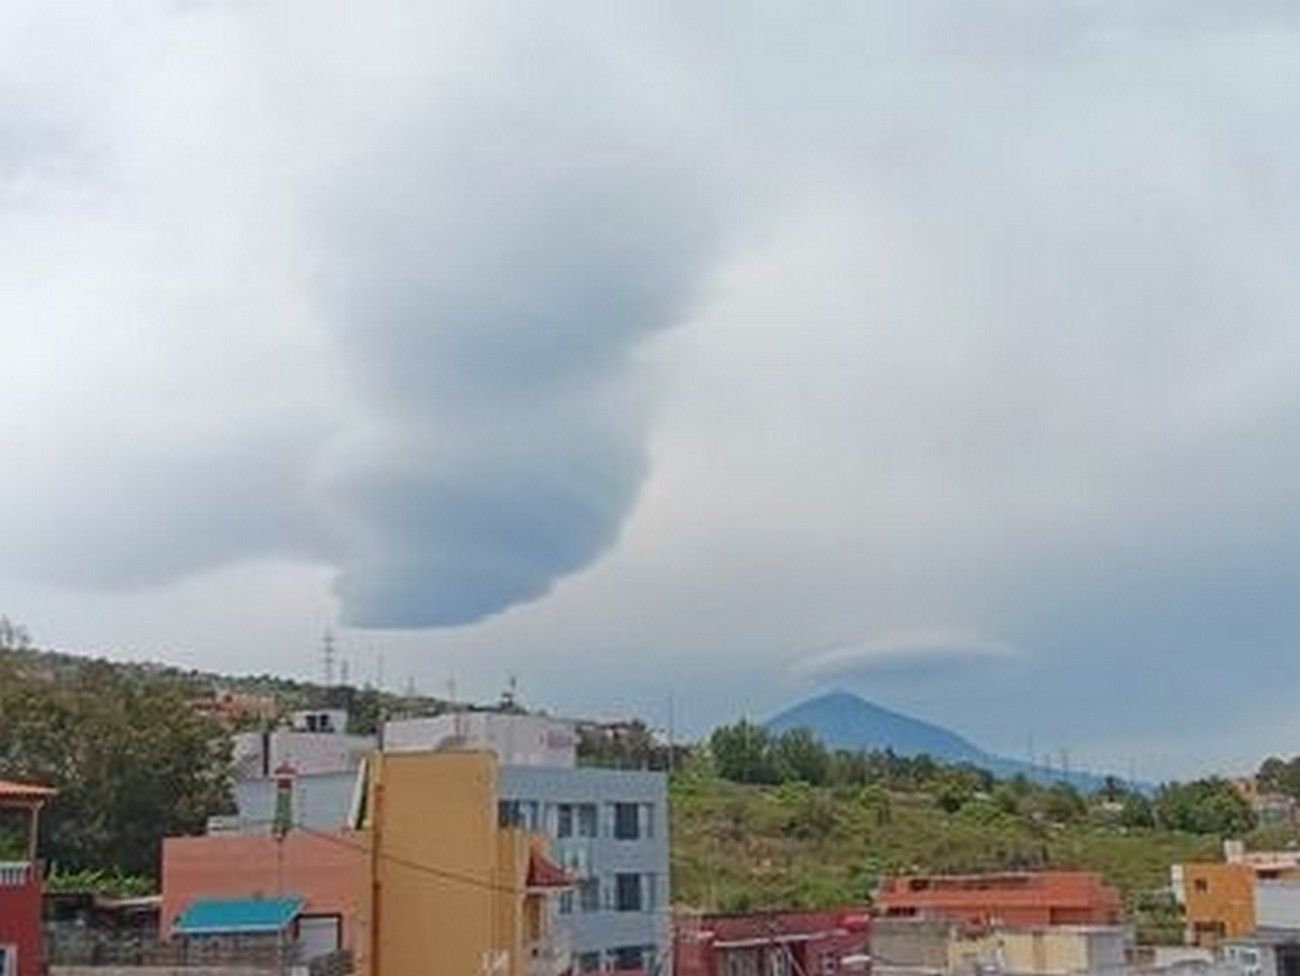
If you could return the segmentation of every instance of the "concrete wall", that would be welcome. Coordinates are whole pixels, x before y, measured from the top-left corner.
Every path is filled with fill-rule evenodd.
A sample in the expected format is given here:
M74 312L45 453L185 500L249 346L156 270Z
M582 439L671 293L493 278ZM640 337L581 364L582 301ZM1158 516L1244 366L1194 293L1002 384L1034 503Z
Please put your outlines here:
M1119 927L1081 927L1058 926L1046 928L1022 929L997 929L984 934L966 937L954 937L949 944L949 969L953 974L973 974L989 969L1007 973L1040 976L1062 976L1069 973L1118 972L1125 968L1126 931Z
M873 958L873 972L884 973L899 971L946 972L949 959L949 941L952 924L945 921L906 919L874 918L871 924L870 952Z
M1256 925L1260 928L1300 929L1300 881L1290 880L1257 881L1255 892L1255 903Z
M370 784L371 836L371 884L362 908L359 969L370 976L415 976L492 971L509 976L523 976L528 947L522 925L527 906L525 833L498 828L497 762L490 752L385 753L375 758Z
M355 924L367 868L366 839L359 834L343 832L329 838L305 833L290 833L281 844L269 836L220 836L167 838L163 844L163 898L160 921L163 937L170 937L175 920L196 900L294 896L305 898L304 915L339 915L342 921L342 936L344 948L356 947Z
M355 771L367 755L376 748L374 737L323 733L300 732L280 729L266 734L254 732L236 734L233 738L233 756L237 779L251 779L271 775L283 764L291 765L297 773L303 775Z
M604 954L621 947L654 946L659 959L667 959L671 953L669 842L667 779L664 773L590 768L557 768L526 766L502 766L500 792L502 800L517 800L537 805L536 829L551 839L552 858L576 875L597 878L601 887L600 910L584 913L575 892L573 913L556 917L556 925L568 935L574 954L597 952ZM615 912L612 901L615 878L621 872L655 877L655 899L640 912ZM558 837L558 805L594 804L598 812L596 837ZM635 840L621 840L613 837L614 802L636 803L648 810L649 835Z
M384 729L384 750L394 752L432 750L442 748L484 749L492 751L502 765L561 767L573 767L576 763L576 732L572 723L541 716L486 712L457 712L434 717L399 720L386 723Z
M354 797L358 789L359 771L299 776L295 778L292 793L294 823L312 830L331 831L341 829L347 824ZM254 779L237 782L233 788L238 815L230 821L232 831L247 834L270 833L276 811L276 782L272 779Z
M1228 969L1238 976L1277 976L1276 954L1273 946L1260 943L1241 942L1243 943L1229 943L1223 946L1223 960Z

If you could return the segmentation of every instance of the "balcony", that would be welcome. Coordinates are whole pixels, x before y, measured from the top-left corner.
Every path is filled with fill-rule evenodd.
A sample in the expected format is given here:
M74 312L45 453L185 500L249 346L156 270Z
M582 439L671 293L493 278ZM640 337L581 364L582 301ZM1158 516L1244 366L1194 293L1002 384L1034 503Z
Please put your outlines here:
M24 888L32 884L35 876L31 862L25 861L0 861L0 888Z

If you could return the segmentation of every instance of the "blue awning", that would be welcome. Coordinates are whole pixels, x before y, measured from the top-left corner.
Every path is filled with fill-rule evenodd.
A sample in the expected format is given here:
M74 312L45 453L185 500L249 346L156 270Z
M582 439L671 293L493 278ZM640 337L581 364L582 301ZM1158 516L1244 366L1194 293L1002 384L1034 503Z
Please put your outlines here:
M302 898L288 897L273 899L245 900L201 900L193 902L178 920L174 930L177 934L194 936L202 935L274 934L283 930L295 920L302 910L304 902Z

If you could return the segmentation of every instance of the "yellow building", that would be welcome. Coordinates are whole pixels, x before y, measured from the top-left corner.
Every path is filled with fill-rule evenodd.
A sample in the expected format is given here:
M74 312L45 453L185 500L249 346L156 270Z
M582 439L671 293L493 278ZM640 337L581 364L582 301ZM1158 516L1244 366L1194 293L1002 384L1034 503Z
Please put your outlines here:
M1185 915L1188 943L1213 949L1225 939L1234 939L1252 934L1256 927L1255 887L1257 871L1247 863L1186 863L1176 867L1174 879L1176 888L1181 894Z
M365 976L420 976L459 973L489 976L543 976L564 971L569 961L551 935L549 896L568 885L566 877L545 858L545 841L520 829L498 826L498 762L491 752L451 751L377 754L370 762L364 821L371 835L365 890L358 921L358 970Z
M980 932L954 932L948 944L948 971L956 976L970 976L991 970L1037 976L1055 976L1091 972L1119 971L1125 968L1126 931L1119 926L1046 926L1025 928L996 929Z

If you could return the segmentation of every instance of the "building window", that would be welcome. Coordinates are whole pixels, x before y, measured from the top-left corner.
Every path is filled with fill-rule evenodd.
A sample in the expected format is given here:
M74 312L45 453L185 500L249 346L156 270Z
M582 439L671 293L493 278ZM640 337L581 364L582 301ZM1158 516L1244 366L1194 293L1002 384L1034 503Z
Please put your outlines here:
M15 947L6 945L0 945L0 976L16 976L17 968L17 951Z
M836 953L829 951L821 953L821 972L822 976L835 976L838 970L838 961Z
M599 952L585 952L577 955L577 971L580 973L594 973L599 971L601 967L601 958Z
M759 969L759 956L757 951L752 949L734 950L725 953L723 972L724 976L761 976Z
M584 913L592 913L600 911L600 884L598 878L588 878L583 881L579 888L579 908Z
M768 959L768 970L769 976L792 976L791 956L788 949L783 946L775 946L771 949Z
M630 947L621 947L613 950L612 957L614 971L640 970L644 968L644 949L640 946L632 946Z
M615 876L615 910L621 912L638 912L642 910L642 892L641 875L634 873L620 873Z
M557 823L556 836L559 838L568 838L573 836L574 822L574 812L572 804L560 804L557 809Z
M573 890L566 890L561 892L558 901L558 911L560 915L570 915L574 912L575 898L575 894Z
M577 815L577 833L579 837L594 838L598 836L598 811L595 804L579 804L576 809Z
M614 838L620 840L638 840L640 835L639 826L639 805L634 803L614 803Z
M503 800L498 803L499 817L499 826L503 828L518 828L523 826L523 815L520 802L511 800Z
M1201 893L1208 892L1208 880L1204 878L1196 878L1194 881L1194 888L1196 892Z

